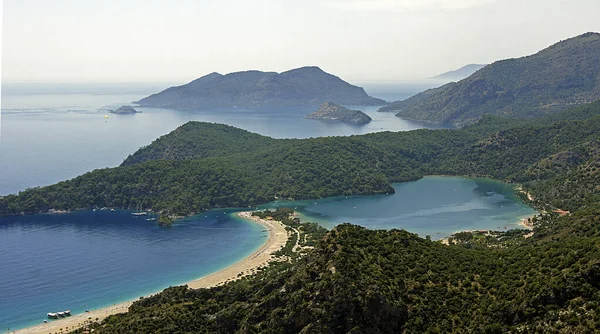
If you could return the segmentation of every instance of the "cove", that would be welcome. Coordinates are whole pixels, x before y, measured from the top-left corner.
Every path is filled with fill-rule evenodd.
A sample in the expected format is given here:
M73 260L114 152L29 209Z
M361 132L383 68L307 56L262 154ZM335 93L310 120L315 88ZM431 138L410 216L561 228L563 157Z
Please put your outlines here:
M537 212L521 201L515 194L515 190L511 185L491 179L442 176L427 176L417 181L393 184L396 193L388 195L356 196L344 196L327 198L316 200L292 201L277 201L261 207L266 208L286 207L294 208L303 216L303 220L315 222L329 229L341 223L347 222L373 229L404 229L425 238L428 234L433 239L441 239L459 231L470 230L504 230L519 228L519 221L523 218L532 216Z

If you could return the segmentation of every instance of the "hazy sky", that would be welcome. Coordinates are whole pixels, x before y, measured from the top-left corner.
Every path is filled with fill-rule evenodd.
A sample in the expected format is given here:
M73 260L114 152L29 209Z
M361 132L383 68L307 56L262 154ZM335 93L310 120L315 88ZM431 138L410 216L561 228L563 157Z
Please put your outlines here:
M472 63L488 63L499 59L529 55L558 41L590 31L600 31L600 0L251 0L170 0L4 0L2 39L2 82L66 82L186 82L213 71L224 73L249 69L281 71L306 65L315 65L352 82L400 81L428 77Z

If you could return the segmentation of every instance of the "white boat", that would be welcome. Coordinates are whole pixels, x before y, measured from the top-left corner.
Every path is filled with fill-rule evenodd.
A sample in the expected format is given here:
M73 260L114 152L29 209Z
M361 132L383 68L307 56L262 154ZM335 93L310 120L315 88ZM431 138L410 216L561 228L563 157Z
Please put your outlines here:
M141 216L149 214L145 211L142 211L142 206L140 206L142 205L138 206L137 212L133 212L132 215L137 216Z
M58 318L58 314L57 313L49 312L48 314L47 312L47 317L49 318L56 319Z
M57 312L58 317L64 317L65 316L64 312Z
M65 316L71 316L71 311L69 310L65 310L64 313Z

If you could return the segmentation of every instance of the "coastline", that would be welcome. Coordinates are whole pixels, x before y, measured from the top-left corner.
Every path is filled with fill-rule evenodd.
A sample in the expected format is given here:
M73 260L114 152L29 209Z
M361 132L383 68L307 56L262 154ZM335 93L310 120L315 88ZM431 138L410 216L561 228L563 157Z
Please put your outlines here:
M268 232L268 237L267 241L251 254L242 260L231 265L216 272L185 283L190 288L196 289L203 288L209 288L230 282L253 273L260 267L266 266L273 258L271 254L285 245L288 239L288 233L283 224L277 221L261 219L257 217L251 216L251 212L239 212L235 214L242 219L249 220L266 228ZM124 302L115 304L110 306L74 315L46 323L9 332L19 334L43 334L74 330L81 327L89 320L96 321L100 321L110 315L127 312L129 307L139 299L135 299ZM155 293L144 297L150 296L160 292Z
M533 214L519 217L517 223L514 224L517 225L509 230L516 229L521 229L531 231L523 237L528 238L534 234L533 229L533 224L531 223L531 219L539 214L537 211ZM509 229L505 230L490 230L472 229L470 230L461 230L454 232L448 236L441 238L437 241L445 245L449 245L449 238L453 237L455 234L463 232L483 232L483 233L491 231L505 232Z

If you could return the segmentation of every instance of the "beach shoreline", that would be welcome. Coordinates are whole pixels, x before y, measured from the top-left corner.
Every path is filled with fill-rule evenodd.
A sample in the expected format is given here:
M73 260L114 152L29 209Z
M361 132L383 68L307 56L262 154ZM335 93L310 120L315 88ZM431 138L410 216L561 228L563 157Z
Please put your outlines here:
M268 235L267 241L255 251L244 259L216 272L185 283L190 288L196 289L213 287L233 281L254 273L261 267L265 267L273 259L272 253L282 248L286 243L289 237L284 225L278 221L261 219L251 215L251 212L239 212L235 214L243 219L252 221L266 228ZM93 321L100 321L110 315L127 312L129 307L139 299L134 299L102 308L70 316L46 323L9 332L19 334L45 334L59 332L63 331L68 332L84 326L86 322ZM159 291L150 295L143 297L147 297L161 292Z

